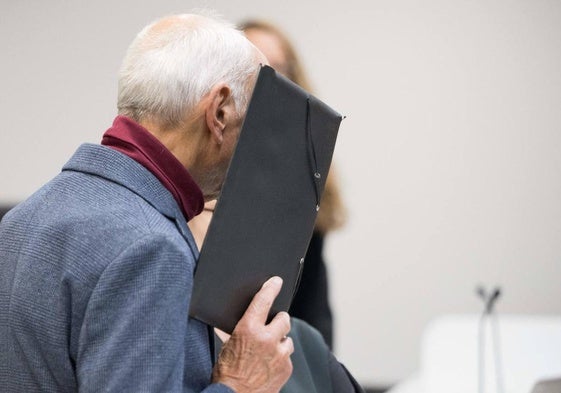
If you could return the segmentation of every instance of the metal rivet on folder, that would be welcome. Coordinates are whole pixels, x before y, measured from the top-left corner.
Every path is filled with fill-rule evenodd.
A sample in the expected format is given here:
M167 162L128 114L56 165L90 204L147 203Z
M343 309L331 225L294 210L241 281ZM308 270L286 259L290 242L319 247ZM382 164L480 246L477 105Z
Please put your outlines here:
M316 211L319 211L320 210L320 206L318 205L316 205Z
M320 179L321 178L321 174L319 172L315 172L314 175L316 179Z
M301 258L300 263L301 264L305 263L304 262L304 258Z

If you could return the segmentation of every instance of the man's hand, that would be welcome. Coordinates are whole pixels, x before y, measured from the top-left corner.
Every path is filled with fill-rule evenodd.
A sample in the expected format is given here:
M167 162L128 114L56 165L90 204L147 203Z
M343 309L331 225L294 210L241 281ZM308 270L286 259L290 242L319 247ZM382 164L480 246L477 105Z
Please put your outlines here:
M290 330L290 322L289 315L285 312L278 313L270 323L266 325L267 315L282 286L282 278L274 277L267 281L255 296L241 319L236 326L230 338L223 347L213 372L213 382L222 383L230 387L238 393L261 393L278 392L286 382L292 373L292 365L290 357L294 350L292 339L286 336Z

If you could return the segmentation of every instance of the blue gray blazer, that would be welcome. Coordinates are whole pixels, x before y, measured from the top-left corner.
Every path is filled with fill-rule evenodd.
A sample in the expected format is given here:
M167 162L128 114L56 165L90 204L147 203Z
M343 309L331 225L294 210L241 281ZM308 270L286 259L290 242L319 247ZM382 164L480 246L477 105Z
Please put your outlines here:
M193 273L198 252L184 217L172 196L151 173L135 161L118 152L99 145L86 144L80 147L59 175L6 215L0 225L0 392L232 392L225 385L210 384L212 364L208 326L188 317Z

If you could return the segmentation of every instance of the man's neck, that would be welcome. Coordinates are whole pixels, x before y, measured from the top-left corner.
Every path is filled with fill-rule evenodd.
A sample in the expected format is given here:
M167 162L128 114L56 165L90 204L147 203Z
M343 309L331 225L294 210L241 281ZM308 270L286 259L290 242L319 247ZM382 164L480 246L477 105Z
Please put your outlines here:
M201 135L196 124L192 123L187 125L183 124L171 127L164 127L158 122L149 119L138 122L164 145L178 160L188 171L194 170L197 161L198 151L201 145L199 140Z

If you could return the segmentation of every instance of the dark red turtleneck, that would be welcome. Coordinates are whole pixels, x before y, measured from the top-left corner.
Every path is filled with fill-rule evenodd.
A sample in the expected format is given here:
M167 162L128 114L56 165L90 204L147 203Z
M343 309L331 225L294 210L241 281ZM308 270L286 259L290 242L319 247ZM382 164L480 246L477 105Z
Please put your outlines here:
M182 211L188 221L202 211L204 206L204 200L202 192L186 169L172 153L155 137L143 127L131 119L124 116L117 116L114 121L112 127L107 130L103 136L101 144L116 150L128 156L141 164L157 177L160 181L170 192L176 200Z

